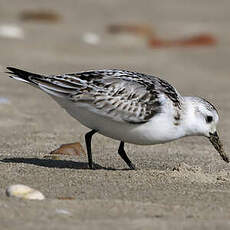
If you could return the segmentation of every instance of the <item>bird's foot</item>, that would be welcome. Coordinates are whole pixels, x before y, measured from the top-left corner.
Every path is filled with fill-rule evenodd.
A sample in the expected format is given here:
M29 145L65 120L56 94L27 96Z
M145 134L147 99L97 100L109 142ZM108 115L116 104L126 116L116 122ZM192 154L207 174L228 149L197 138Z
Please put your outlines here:
M131 162L129 165L130 170L136 170L136 166Z
M88 165L89 169L94 170L96 170L96 165L93 163L89 164Z

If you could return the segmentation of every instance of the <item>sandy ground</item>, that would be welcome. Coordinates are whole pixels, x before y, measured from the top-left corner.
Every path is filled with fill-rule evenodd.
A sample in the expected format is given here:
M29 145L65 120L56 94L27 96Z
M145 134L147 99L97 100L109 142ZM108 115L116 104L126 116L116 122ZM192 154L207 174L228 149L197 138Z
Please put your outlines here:
M93 139L93 157L96 164L108 168L92 171L87 169L86 156L72 157L63 155L60 160L55 160L44 158L49 152L64 143L79 141L84 145L84 135L88 130L73 119L45 94L31 87L7 78L4 72L6 66L15 66L41 73L61 73L103 68L119 68L154 74L162 77L172 83L182 94L202 96L209 100L217 106L221 118L219 128L226 150L230 152L230 103L229 82L230 38L229 26L230 16L230 4L228 0L216 1L212 0L190 1L178 0L156 1L100 0L32 1L26 0L16 1L0 0L0 25L13 24L23 28L25 35L25 39L11 39L0 37L0 64L1 72L0 97L7 98L9 103L0 103L1 150L0 155L0 229L153 229L230 229L230 166L223 161L205 138L199 137L186 138L167 144L155 146L144 146L126 145L127 153L139 169L135 171L125 170L126 166L117 154L118 142L96 134ZM213 34L219 41L217 46L207 47L150 49L143 38L137 38L129 36L117 36L106 33L106 26L112 23L128 23L149 24L161 37L174 38L204 32ZM8 198L5 194L6 186L17 183L23 183L39 190L48 198L44 201L33 201ZM54 10L63 17L56 23L26 22L20 21L19 14L24 9L48 9ZM84 42L83 38L86 33L96 33L100 39L99 44L91 45Z

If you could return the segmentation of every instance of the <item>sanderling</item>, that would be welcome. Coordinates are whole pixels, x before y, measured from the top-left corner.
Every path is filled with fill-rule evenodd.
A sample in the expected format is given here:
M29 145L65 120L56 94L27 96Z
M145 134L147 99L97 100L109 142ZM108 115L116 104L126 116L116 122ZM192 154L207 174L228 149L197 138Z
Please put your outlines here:
M224 161L229 162L229 159L224 151L216 130L216 126L219 119L217 111L214 106L202 98L196 97L184 97L179 94L176 89L167 82L157 77L140 73L114 69L80 72L71 74L53 75L45 75L35 74L11 67L7 67L12 78L28 83L46 92L72 116L91 130L85 136L88 158L89 168L94 168L91 150L91 141L93 134L98 133L120 141L118 153L121 157L131 169L135 169L135 165L130 160L126 154L124 147L124 142L142 145L153 145L168 142L182 137L195 135L208 137L209 139Z

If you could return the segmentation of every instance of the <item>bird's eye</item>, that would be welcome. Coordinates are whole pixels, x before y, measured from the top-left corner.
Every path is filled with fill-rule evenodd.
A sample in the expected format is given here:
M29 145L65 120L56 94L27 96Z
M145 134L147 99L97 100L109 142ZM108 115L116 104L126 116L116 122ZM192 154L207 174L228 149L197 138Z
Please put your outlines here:
M209 123L211 123L213 121L213 117L211 116L207 116L206 118L206 122Z

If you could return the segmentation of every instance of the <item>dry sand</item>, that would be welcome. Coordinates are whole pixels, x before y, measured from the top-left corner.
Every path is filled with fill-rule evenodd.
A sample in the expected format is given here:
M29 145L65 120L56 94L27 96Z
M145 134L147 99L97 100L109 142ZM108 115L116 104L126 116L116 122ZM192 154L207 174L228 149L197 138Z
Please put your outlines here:
M131 172L117 154L118 142L96 134L93 139L93 157L96 164L108 168L92 171L87 169L86 156L61 156L60 160L54 160L43 157L61 144L79 141L84 145L84 135L88 130L70 117L53 101L45 94L31 87L8 78L1 72L0 96L8 99L9 103L0 103L1 150L0 161L1 178L0 183L0 229L148 229L230 229L230 166L223 161L205 138L199 137L185 138L168 144L155 146L142 146L126 145L127 153L139 169ZM202 96L209 100L217 106L221 118L219 128L226 149L230 154L230 95L229 91L230 81L230 34L229 29L230 13L230 4L229 0L217 1L212 0L190 1L178 0L156 1L130 1L126 0L112 1L104 0L32 1L26 0L16 1L0 0L0 14L1 24L13 24L23 28L25 35L24 39L14 39L0 38L0 68L3 73L5 66L15 66L42 73L61 73L103 68L119 68L155 74L171 82L182 94ZM143 38L110 35L105 32L106 24L123 22L150 24L160 36L170 38L202 32L208 32L216 36L219 41L218 46L206 47L159 49L154 50L147 47ZM5 189L9 184L22 183L39 190L48 198L44 201L32 201L9 198L5 195ZM61 19L56 23L35 22L31 21L26 22L20 21L19 14L23 9L46 9L51 8L61 15ZM85 33L96 33L101 40L97 45L84 44L83 38Z

